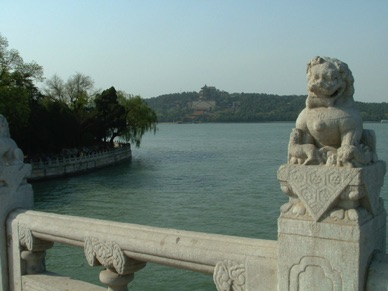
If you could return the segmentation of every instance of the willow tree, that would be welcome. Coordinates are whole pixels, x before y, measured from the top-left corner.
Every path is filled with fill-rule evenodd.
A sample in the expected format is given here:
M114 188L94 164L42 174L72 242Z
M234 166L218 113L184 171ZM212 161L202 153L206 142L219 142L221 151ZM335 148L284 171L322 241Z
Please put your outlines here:
M119 102L125 107L126 111L126 127L120 136L127 141L134 143L138 147L140 146L141 140L145 132L151 131L155 133L157 129L157 116L154 110L150 108L146 102L139 96L130 96L129 98L125 98L123 94L119 99Z
M114 87L111 87L96 96L95 101L97 118L96 123L99 129L99 134L103 140L108 140L111 144L118 137L125 141L132 143L139 147L141 142L142 137L147 131L151 131L155 132L157 128L157 118L156 114L140 96L132 96L121 91L117 92Z

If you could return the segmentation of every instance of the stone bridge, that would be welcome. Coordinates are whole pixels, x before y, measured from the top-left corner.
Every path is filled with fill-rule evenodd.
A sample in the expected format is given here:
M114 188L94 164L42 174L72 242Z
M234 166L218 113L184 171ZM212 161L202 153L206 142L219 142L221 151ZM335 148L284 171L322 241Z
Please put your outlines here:
M39 290L102 290L107 289L50 272L45 265L45 251L58 243L83 249L89 266L104 266L98 279L110 290L128 290L128 285L134 278L134 274L144 268L148 262L204 273L213 276L215 288L220 291L241 290L277 290L281 291L312 290L342 290L346 291L363 290L388 290L388 257L386 253L386 213L380 191L384 182L386 163L377 159L375 132L364 129L359 114L353 107L353 78L347 65L335 59L316 57L308 65L308 95L305 108L298 117L295 128L290 135L288 164L279 167L278 176L281 190L289 197L289 201L280 207L280 215L278 221L278 241L272 241L169 229L33 211L33 191L26 179L30 174L31 166L23 163L23 154L9 135L5 118L0 116L0 284L2 291Z

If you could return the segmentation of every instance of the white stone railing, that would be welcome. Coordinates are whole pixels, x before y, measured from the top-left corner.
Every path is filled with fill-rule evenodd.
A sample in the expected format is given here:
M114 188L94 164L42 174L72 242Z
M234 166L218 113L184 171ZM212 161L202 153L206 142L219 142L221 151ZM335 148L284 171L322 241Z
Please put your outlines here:
M381 208L372 219L369 215L363 224L348 221L338 222L311 223L311 218L291 218L287 215L282 215L279 219L279 241L273 241L161 228L27 210L33 207L33 195L31 186L25 182L29 169L29 165L18 164L0 167L0 221L0 258L1 266L0 281L1 291L56 290L107 290L102 287L49 272L45 266L45 251L59 243L84 249L85 259L91 267L101 265L105 268L99 275L100 281L112 291L128 290L126 285L134 279L134 273L141 270L149 262L212 275L216 290L386 290L388 286L388 256L378 249L385 250L385 211ZM284 176L284 172L287 168L280 170L280 180ZM319 289L321 279L323 288ZM309 286L313 289L303 289ZM365 177L372 177L366 173Z
M61 157L47 158L45 161L41 160L40 161L31 163L32 171L29 177L30 181L59 177L68 175L72 175L112 165L131 158L131 148L129 144L125 144L111 149L87 153L87 151L78 156L74 155Z
M127 285L133 278L133 273L144 267L146 262L150 262L212 275L215 283L219 290L223 290L221 286L229 286L237 290L259 290L254 287L259 283L253 278L260 278L261 285L269 287L272 283L272 290L276 290L277 248L277 242L253 239L169 229L63 215L32 211L18 210L11 213L8 219L8 237L12 238L9 260L12 264L12 273L13 290L23 290L22 286L28 282L29 286L46 286L44 290L49 290L50 283L55 276L58 282L62 277L51 274L45 276L44 259L43 252L57 242L71 246L84 248L86 259L90 266L101 265L108 269L101 272L100 277L101 282L109 286L113 290L125 290ZM66 278L68 284L73 284L73 290L80 282L70 280ZM26 266L24 266L22 257L26 260ZM42 274L37 276L30 274Z
M278 176L283 192L292 193L302 191L307 185L312 193L331 190L335 193L343 193L342 199L361 199L359 205L367 207L356 211L351 209L345 211L345 218L335 211L321 222L312 208L311 215L294 216L287 204L282 207L279 222L279 237L277 241L272 241L160 228L33 211L33 194L31 185L25 181L31 169L29 165L16 162L0 166L0 291L57 290L104 290L104 288L49 272L45 266L45 251L57 243L84 248L86 261L92 266L105 266L98 279L112 291L127 290L127 285L134 277L134 273L142 269L149 262L213 275L216 290L386 290L388 286L388 257L385 253L385 211L378 195L386 165L382 161L368 167L351 169L325 168L314 166L286 165L279 169ZM317 172L321 178L326 175L331 182L326 188L320 184L314 185ZM373 181L374 186L366 188Z

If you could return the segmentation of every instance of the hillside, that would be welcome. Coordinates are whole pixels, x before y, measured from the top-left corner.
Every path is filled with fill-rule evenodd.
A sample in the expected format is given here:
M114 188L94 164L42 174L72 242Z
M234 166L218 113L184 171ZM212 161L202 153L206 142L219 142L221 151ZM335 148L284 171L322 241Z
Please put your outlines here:
M305 106L305 102L306 96L288 95L283 96L260 93L230 93L216 89L215 87L209 87L205 85L199 92L190 92L176 93L163 95L145 100L149 106L156 112L159 122L255 122L278 121L295 121L299 113ZM356 102L364 121L379 121L383 119L388 119L388 103L372 103Z

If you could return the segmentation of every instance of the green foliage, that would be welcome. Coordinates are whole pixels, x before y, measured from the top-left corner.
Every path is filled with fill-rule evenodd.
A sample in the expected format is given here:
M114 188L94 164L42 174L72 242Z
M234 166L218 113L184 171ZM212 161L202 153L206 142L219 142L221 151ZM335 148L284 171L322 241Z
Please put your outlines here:
M120 136L127 141L133 143L138 147L140 146L141 140L145 132L150 131L156 132L158 120L157 115L140 96L130 96L130 98L127 98L122 95L119 96L119 101L122 106L124 106L126 113L126 126L123 131L120 132Z
M46 85L44 89L45 95L51 98L51 99L61 101L65 103L70 107L75 110L81 109L86 106L88 106L93 98L97 94L93 90L93 86L94 82L90 76L85 75L81 73L76 73L68 78L66 82L56 75L53 75L50 79L46 80Z
M8 40L0 35L0 114L3 114L7 118L10 128L11 134L16 138L20 139L23 137L25 128L28 123L30 115L30 109L29 104L31 100L38 97L39 95L38 91L34 84L34 82L42 80L43 68L34 62L29 63L25 63L17 50L8 48Z
M111 144L117 136L126 141L133 143L138 147L140 146L141 140L145 132L150 131L155 131L156 129L157 120L156 113L142 100L140 96L135 96L129 95L123 92L117 92L113 86L95 97L96 122L98 129L96 136L105 140L108 138Z
M98 126L97 137L104 140L104 141L108 138L110 138L110 142L113 142L114 138L122 134L126 127L126 111L125 107L118 102L118 98L117 93L114 87L111 87L96 96L95 101L96 119L95 121Z
M160 122L174 122L178 121L187 122L251 122L274 121L292 121L296 119L300 111L303 109L306 96L281 96L268 94L248 93L235 93L231 94L227 92L218 90L213 90L206 96L217 103L214 110L206 112L197 112L194 108L190 107L190 102L198 100L200 96L198 92L187 92L164 95L146 100L148 104L156 113Z
M269 94L255 93L235 93L231 94L227 92L218 90L212 90L207 97L216 102L216 106L214 110L201 112L197 111L189 106L190 102L194 101L199 99L200 95L196 92L186 93L188 92L164 95L146 100L148 104L157 114L159 122L257 122L280 121L295 121L300 112L305 106L306 96L289 95L281 96ZM356 102L364 121L379 121L382 119L388 119L388 103L370 103Z
M6 117L9 123L11 133L16 133L21 132L23 128L27 125L29 119L30 113L29 102L29 98L28 91L23 88L14 87L6 86L2 86L0 89L0 113Z
M66 82L56 75L47 80L42 94L35 86L34 82L42 80L43 68L34 62L25 63L17 51L8 49L8 41L0 35L0 113L6 117L9 123L12 136L27 155L33 155L45 153L59 153L62 149L87 146L106 141L113 142L117 136L138 146L145 131L156 130L157 119L155 112L138 96L134 97L122 92L117 93L114 86L98 94L93 88L94 83L91 77L78 73L70 76Z
M156 113L159 122L182 121L186 115L191 113L193 111L186 106L190 102L198 99L199 95L197 92L182 92L184 93L179 93L162 95L158 97L147 99L146 102Z
M380 121L383 119L388 119L388 104L387 102L379 103L372 103L356 102L356 104L359 110L364 121Z

